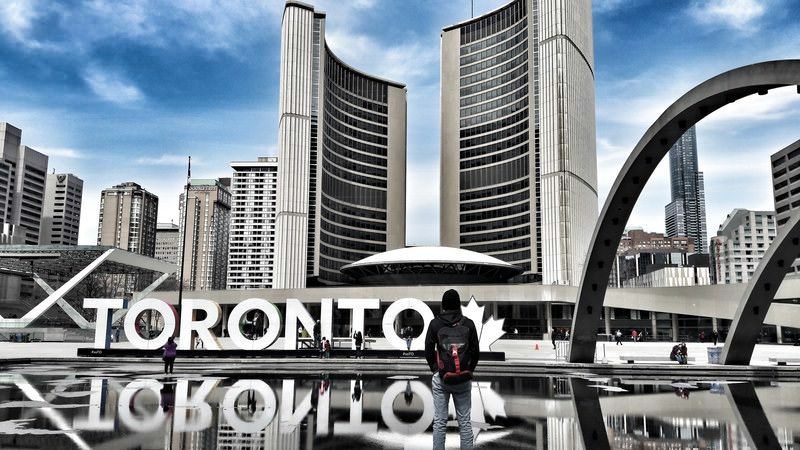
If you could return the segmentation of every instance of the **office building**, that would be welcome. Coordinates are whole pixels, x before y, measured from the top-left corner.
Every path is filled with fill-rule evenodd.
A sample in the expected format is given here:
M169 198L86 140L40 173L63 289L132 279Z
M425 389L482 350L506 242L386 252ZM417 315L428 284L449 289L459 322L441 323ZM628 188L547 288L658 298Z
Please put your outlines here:
M184 264L176 276L183 281L185 289L196 290L224 289L226 285L231 202L230 183L229 179L220 180L206 179L192 179L188 191L188 205L183 204L187 198L185 193L179 196L179 205L181 230L180 241L185 244ZM186 236L182 236L184 223ZM186 211L186 220L183 216Z
M627 229L620 241L610 275L609 287L637 287L641 286L654 287L684 286L698 284L707 284L708 260L707 255L695 253L695 247L692 237L667 237L662 233L645 231L641 229ZM670 270L674 268L690 268L693 270ZM657 271L661 273L654 275L648 275Z
M800 140L798 140L772 155L771 160L774 203L776 214L776 223L778 228L782 227L800 205Z
M0 122L0 149L2 153L0 163L0 221L2 226L0 242L5 243L37 245L39 241L43 208L48 160L47 156L27 146L21 144L22 130L7 123Z
M753 211L737 208L732 211L720 226L716 236L711 238L709 250L710 256L712 283L719 284L747 283L753 274L765 252L776 235L775 211Z
M231 162L233 173L231 183L231 209L227 277L227 289L256 289L273 287L274 275L275 223L278 180L278 159L274 157L261 157L256 161Z
M97 244L111 246L147 256L154 257L155 250L158 204L158 197L144 189L139 185L133 182L126 182L103 190L101 194Z
M695 127L690 127L669 151L671 191L671 202L665 206L665 215L666 235L671 237L684 236L692 238L697 245L697 252L705 253L705 243L707 242L706 215L703 172L698 171L697 144Z
M180 264L180 227L173 223L157 223L156 236L155 258L161 260L169 262L178 265Z
M695 252L695 244L692 238L678 236L670 237L658 232L648 232L641 229L627 229L621 237L617 252L618 255L627 253L633 251L659 251L663 250L675 252L676 251L690 254Z
M481 252L524 268L523 282L541 279L544 284L578 284L597 216L597 185L595 140L593 44L591 3L587 0L543 1L516 0L496 10L444 29L441 36L441 245Z
M54 244L59 245L77 245L78 241L83 190L83 180L72 174L67 173L61 174L47 174L40 238L40 245Z
M349 279L338 270L343 266L374 254L405 246L406 90L403 84L378 78L355 69L337 57L325 41L325 14L302 2L286 1L282 22L279 115L279 162L274 286L278 288L303 288L307 282L342 283Z

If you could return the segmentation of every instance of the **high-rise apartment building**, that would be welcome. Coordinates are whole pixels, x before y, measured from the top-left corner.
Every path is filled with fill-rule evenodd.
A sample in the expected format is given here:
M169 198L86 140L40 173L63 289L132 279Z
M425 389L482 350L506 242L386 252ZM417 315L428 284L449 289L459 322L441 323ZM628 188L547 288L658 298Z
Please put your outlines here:
M541 278L544 283L573 284L579 281L597 216L597 187L595 137L593 48L591 4L590 0L516 0L494 11L444 29L441 36L441 244L486 253L525 268L527 280Z
M278 159L274 157L259 157L257 161L232 162L233 175L230 190L232 194L227 279L227 289L256 289L273 287L274 279L275 235L275 223L278 181Z
M139 185L133 182L126 182L103 190L101 194L97 244L102 245L113 246L121 249L151 257L155 256L155 250L158 204L158 197L144 189Z
M184 264L176 276L183 281L185 289L192 290L217 290L226 288L228 249L231 203L230 180L193 179L189 185L188 196L188 205L183 204L186 200L185 194L180 194L179 203L181 235L179 239L185 244ZM185 240L183 234L183 224L185 224ZM186 221L183 217L186 210Z
M775 211L753 211L737 208L732 211L720 227L716 236L711 238L709 249L712 283L719 284L747 283L753 274L765 252L776 235Z
M156 243L154 257L157 259L169 262L176 265L180 265L180 248L181 244L180 227L173 223L157 223L156 234Z
M671 189L671 203L665 206L665 223L667 236L684 236L692 238L696 244L697 251L705 254L705 244L707 240L705 198L703 173L698 170L696 131L694 125L674 144L669 153Z
M53 174L47 174L40 238L40 245L56 244L65 245L77 245L78 241L83 188L83 180L72 174Z
M336 283L348 281L338 268L367 256L405 246L406 98L405 85L371 76L351 67L337 57L325 43L325 15L306 4L289 0L285 6L282 23L279 116L279 183L277 208L274 286L280 288L303 288L309 278L325 283Z
M21 144L21 130L7 123L0 122L0 176L0 223L2 227L1 242L7 243L35 245L39 243L48 163L47 156Z
M788 146L772 155L771 156L772 176L774 199L774 203L776 214L776 223L778 228L781 228L789 219L796 209L800 208L800 140L798 140Z

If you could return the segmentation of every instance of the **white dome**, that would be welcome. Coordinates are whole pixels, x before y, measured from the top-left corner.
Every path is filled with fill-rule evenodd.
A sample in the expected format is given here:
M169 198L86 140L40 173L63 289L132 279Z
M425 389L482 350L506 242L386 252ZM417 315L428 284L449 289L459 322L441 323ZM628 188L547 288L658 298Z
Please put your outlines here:
M370 265L374 265L418 262L429 263L457 263L468 264L489 265L512 268L516 266L496 258L476 252L458 248L438 246L419 246L392 250L370 256L345 266L349 268Z

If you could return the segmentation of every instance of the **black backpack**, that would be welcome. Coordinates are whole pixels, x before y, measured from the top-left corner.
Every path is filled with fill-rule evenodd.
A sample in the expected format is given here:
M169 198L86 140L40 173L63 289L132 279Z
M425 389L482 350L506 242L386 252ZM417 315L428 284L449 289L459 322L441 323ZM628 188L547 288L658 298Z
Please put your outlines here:
M463 316L459 321L449 326L444 326L437 331L437 356L439 371L441 378L445 384L455 384L472 379L472 372L468 369L471 365L470 346L470 329L465 323Z

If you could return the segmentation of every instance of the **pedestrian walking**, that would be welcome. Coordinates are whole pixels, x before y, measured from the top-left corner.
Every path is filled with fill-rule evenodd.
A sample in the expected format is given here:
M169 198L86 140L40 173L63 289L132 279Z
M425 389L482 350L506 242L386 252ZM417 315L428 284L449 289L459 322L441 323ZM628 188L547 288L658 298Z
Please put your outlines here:
M410 351L413 340L414 335L413 328L410 326L406 326L408 327L403 328L402 332L404 340L405 340L408 352L409 351Z
M355 332L353 336L356 352L356 357L361 359L362 355L361 350L363 342L363 337L361 332L360 330Z
M165 374L169 374L173 373L174 366L174 362L176 358L177 352L177 345L174 341L174 337L169 337L166 344L163 347L163 360L165 364L165 369L164 367Z
M699 342L704 343L705 341L705 335L704 331L700 331L699 334Z
M716 329L713 329L711 335L714 347L715 346L716 346L718 342L719 337L719 333L718 332Z
M323 338L323 345L325 358L330 358L331 352L331 344L329 339Z
M635 329L634 328L631 332L632 341L635 342L639 341L638 340L638 331Z
M473 435L471 423L471 406L472 386L470 381L479 360L479 344L477 332L473 322L462 315L459 293L451 289L444 293L441 304L441 313L431 321L425 339L425 354L427 362L432 373L432 388L434 403L433 450L444 450L450 397L453 397L460 435L460 449L471 450L473 446Z
M314 323L313 330L314 346L319 349L320 343L321 329L320 320L316 320L315 325Z
M619 346L623 345L622 342L622 334L621 330L618 329L615 334L615 342L616 340L615 346L619 345Z
M556 335L557 333L555 328L553 328L551 334L551 339L554 351L556 348Z

